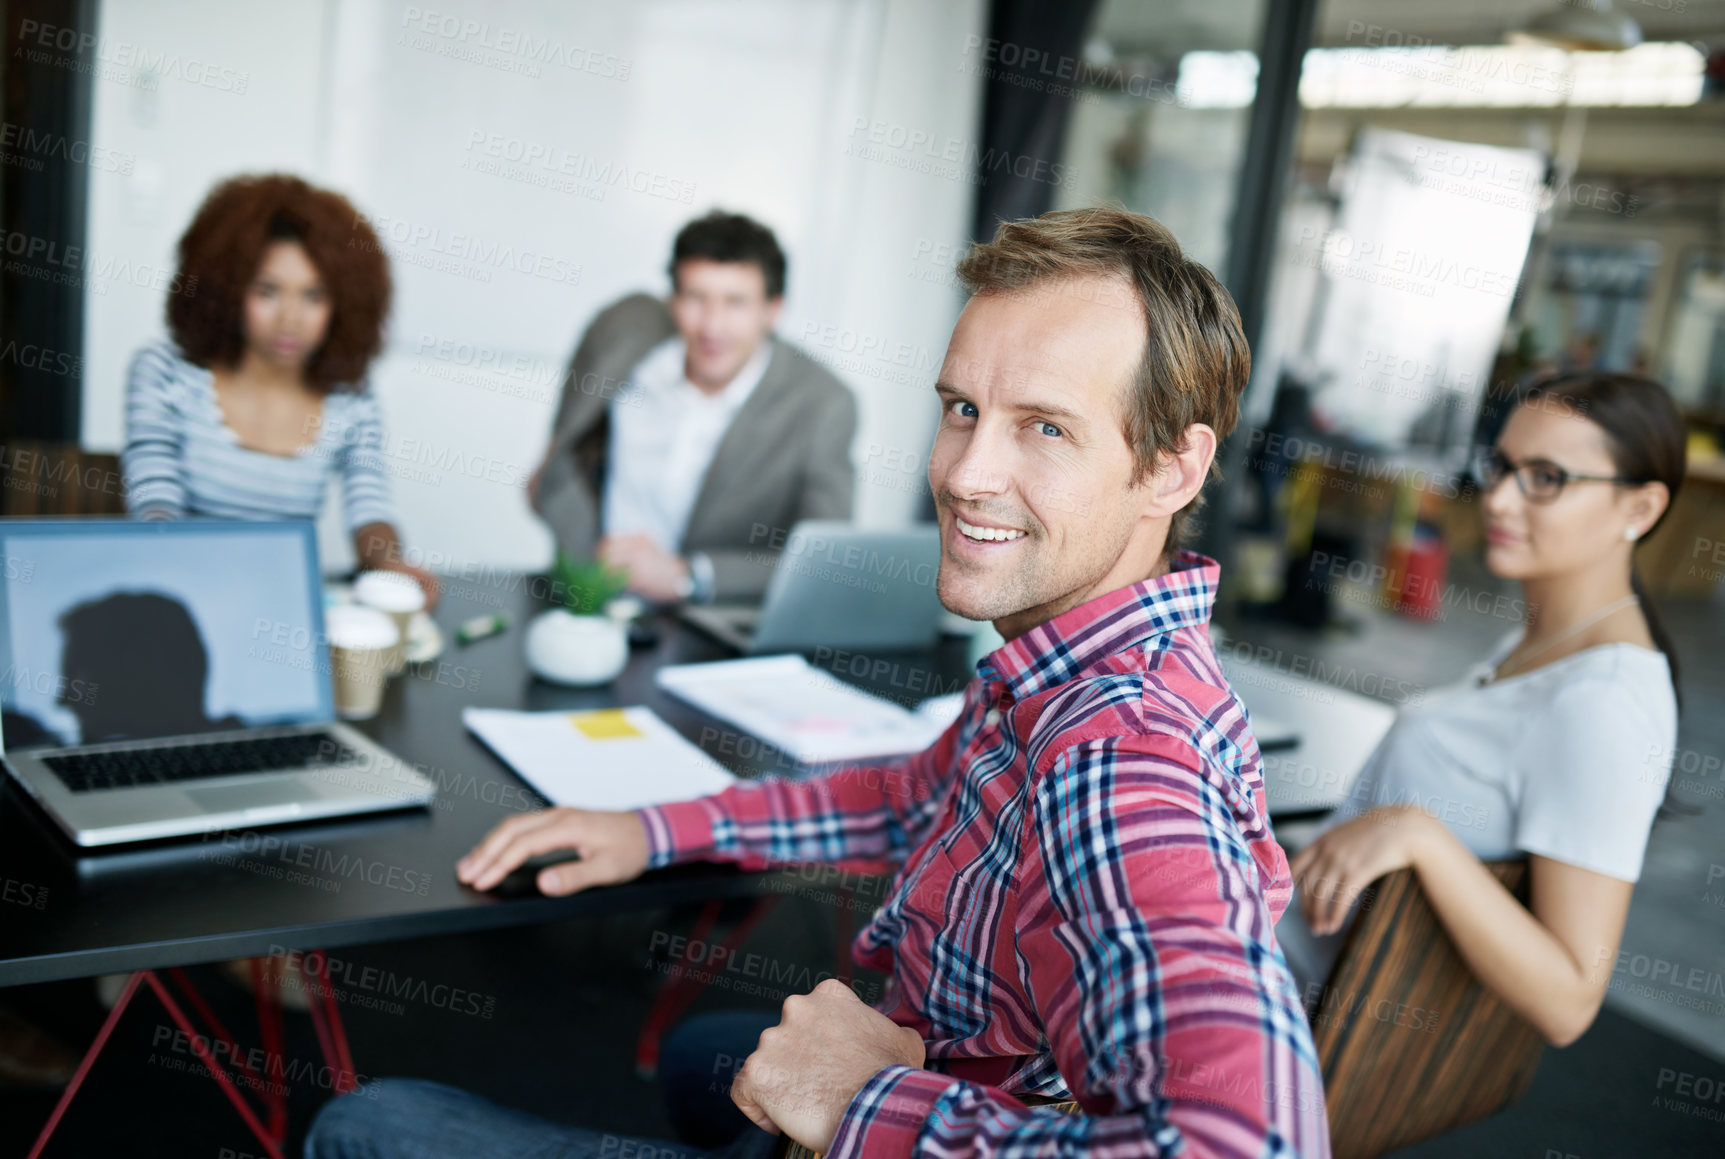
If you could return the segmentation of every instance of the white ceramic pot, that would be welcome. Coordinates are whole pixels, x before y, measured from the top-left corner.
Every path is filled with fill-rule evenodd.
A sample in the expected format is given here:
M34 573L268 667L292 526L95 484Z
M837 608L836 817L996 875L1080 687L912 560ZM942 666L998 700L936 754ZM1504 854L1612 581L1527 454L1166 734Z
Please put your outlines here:
M607 616L575 614L563 609L551 609L535 617L526 631L525 654L528 666L540 678L556 683L575 686L592 686L608 683L621 673L628 660L628 643L625 625Z

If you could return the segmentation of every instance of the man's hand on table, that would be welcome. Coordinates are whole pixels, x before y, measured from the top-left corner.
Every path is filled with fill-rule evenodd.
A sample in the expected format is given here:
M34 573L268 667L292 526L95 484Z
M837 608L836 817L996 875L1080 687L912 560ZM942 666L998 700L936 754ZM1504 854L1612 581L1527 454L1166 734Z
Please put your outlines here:
M598 557L605 565L628 572L628 589L656 603L669 603L684 598L691 573L686 561L660 547L647 535L606 536L597 546Z
M730 1087L734 1103L755 1123L774 1134L781 1132L822 1154L829 1150L846 1108L865 1083L886 1066L900 1064L921 1068L927 1059L924 1044L914 1030L900 1026L866 1004L843 982L828 978L807 995L793 995L784 1001L780 1025L765 1030Z
M630 881L647 869L649 851L645 826L635 812L601 812L564 807L510 817L497 826L457 864L457 880L481 890L490 890L531 857L568 849L579 853L581 860L542 869L536 877L539 890L550 897L567 895L589 887Z

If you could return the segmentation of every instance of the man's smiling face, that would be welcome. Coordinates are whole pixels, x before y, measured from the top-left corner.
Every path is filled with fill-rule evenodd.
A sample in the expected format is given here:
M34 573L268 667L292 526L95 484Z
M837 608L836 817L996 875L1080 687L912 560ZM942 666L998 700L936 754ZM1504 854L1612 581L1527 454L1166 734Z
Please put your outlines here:
M955 328L936 387L944 406L928 466L943 542L938 592L945 607L971 619L991 619L1008 638L1098 595L1146 578L1157 569L1168 521L1155 515L1156 476L1134 483L1134 456L1124 434L1124 403L1146 345L1144 313L1131 287L1121 278L1085 276L1019 291L980 294L968 302Z

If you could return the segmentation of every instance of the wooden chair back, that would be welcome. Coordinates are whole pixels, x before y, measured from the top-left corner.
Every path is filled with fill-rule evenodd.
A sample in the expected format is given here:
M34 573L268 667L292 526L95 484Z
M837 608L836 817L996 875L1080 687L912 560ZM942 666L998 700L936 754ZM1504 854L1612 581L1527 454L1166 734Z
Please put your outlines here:
M118 455L85 451L72 444L16 440L0 448L0 464L4 471L4 486L0 488L0 517L122 515L126 513L123 481Z
M1353 923L1329 979L1308 1010L1324 1079L1334 1159L1370 1159L1495 1113L1521 1098L1531 1081L1546 1043L1541 1033L1479 985L1438 920L1411 870L1402 869L1377 880L1367 905ZM1487 868L1525 902L1528 864L1525 860L1488 862Z

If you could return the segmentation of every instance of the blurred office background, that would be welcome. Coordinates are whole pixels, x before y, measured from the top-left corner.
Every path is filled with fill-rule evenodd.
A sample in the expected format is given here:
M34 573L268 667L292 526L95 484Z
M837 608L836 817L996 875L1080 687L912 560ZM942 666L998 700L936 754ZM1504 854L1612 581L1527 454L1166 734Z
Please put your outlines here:
M124 370L132 351L160 334L177 238L211 184L234 173L288 170L347 193L386 241L398 285L388 348L372 375L386 410L405 539L436 564L530 569L547 562L551 542L516 494L538 457L567 353L596 309L631 289L663 290L667 244L681 222L715 204L755 214L779 231L793 262L782 334L827 360L859 395L859 519L898 523L920 511L920 459L935 413L926 390L960 300L949 271L966 243L1003 215L1116 200L1159 217L1231 286L1254 334L1257 367L1240 452L1296 419L1429 471L1459 469L1494 383L1556 364L1642 369L1663 378L1704 426L1725 406L1721 281L1716 36L1725 6L1708 1L1630 5L1613 12L1622 47L1568 52L1560 19L1600 16L1585 4L1143 3L904 3L882 0L398 5L375 0L244 6L193 0L14 4L6 197L10 333L78 361L73 375L8 360L7 432L103 454L120 448ZM1226 515L1269 529L1281 486L1230 488ZM1274 598L1275 564L1254 540L1246 596ZM346 563L341 535L324 536L332 566ZM39 236L59 242L56 254L21 244Z
M542 453L563 368L583 328L600 307L633 290L665 291L670 241L683 222L717 205L769 222L791 257L783 334L829 355L860 396L859 444L909 448L926 441L935 411L926 390L884 377L902 343L925 378L936 368L954 313L952 288L905 277L919 244L947 252L966 241L971 201L968 170L943 180L853 154L876 124L942 141L967 139L978 113L978 86L954 65L951 49L984 21L982 4L812 2L570 4L554 0L421 6L371 0L244 5L205 0L94 4L101 48L156 62L90 87L89 138L121 163L89 171L85 243L96 268L86 282L77 436L88 450L117 450L123 439L123 378L131 351L162 332L163 293L144 278L103 277L104 262L171 271L176 240L212 183L236 172L287 170L347 194L390 249L397 288L388 349L371 374L389 420L390 458L406 541L444 566L544 567L551 539L522 501L521 486ZM915 495L900 488L865 488L859 514L874 521L909 518ZM337 564L350 549L327 519L323 547Z
M111 454L122 444L124 371L133 350L160 335L176 240L211 184L234 173L287 170L346 193L386 241L398 286L388 349L371 374L385 407L405 540L437 567L540 568L551 543L518 494L541 451L564 362L592 313L626 291L665 289L667 245L680 223L714 205L756 214L781 234L792 269L781 333L831 364L859 396L858 518L894 524L922 511L921 456L935 417L928 387L961 299L949 272L966 244L1002 216L1115 200L1159 217L1231 286L1254 338L1257 370L1211 546L1229 552L1235 520L1250 526L1237 596L1273 600L1285 560L1276 520L1289 472L1264 483L1264 450L1316 433L1377 454L1380 476L1459 472L1494 385L1557 364L1641 369L1665 379L1705 429L1725 408L1717 75L1725 6L1710 0L1627 5L1604 17L1585 4L1180 3L843 0L650 0L630 6L536 2L413 5L356 0L239 6L200 0L13 4L7 124L17 126L4 179L6 229L23 247L3 276L13 339L33 340L78 363L72 375L7 360L6 433ZM1620 39L1580 53L1561 46L1591 16ZM347 561L332 518L323 541L332 567ZM63 248L46 255L21 244L43 235Z
M719 0L219 3L214 0L37 0L8 5L0 300L0 432L7 450L6 513L113 510L125 364L136 347L159 336L176 240L212 183L236 173L286 169L347 194L386 240L398 287L388 349L371 376L385 408L403 537L436 570L542 568L552 547L520 491L543 448L565 360L594 311L628 291L667 289L665 259L678 225L715 205L755 215L777 230L792 262L781 335L830 364L858 395L858 519L892 525L924 515L933 378L962 299L951 272L965 245L1005 217L1114 200L1162 219L1232 290L1255 346L1255 375L1203 543L1225 562L1225 625L1239 642L1403 689L1442 685L1515 625L1489 598L1506 590L1477 564L1476 504L1463 465L1516 383L1559 366L1635 370L1664 380L1692 420L1691 471L1682 502L1641 559L1685 650L1687 705L1672 815L1656 828L1624 948L1725 978L1725 905L1710 872L1725 847L1721 633L1725 470L1725 0L1157 0ZM1625 985L1608 1002L1635 1025L1725 1061L1725 1016ZM1566 1146L1537 1090L1534 1121L1503 1154ZM44 448L90 469L50 481L19 452ZM348 549L326 511L326 563L344 567ZM1581 1059L1610 1029L1551 1059ZM1474 1154L1493 1140L1486 1123L1468 1135Z

